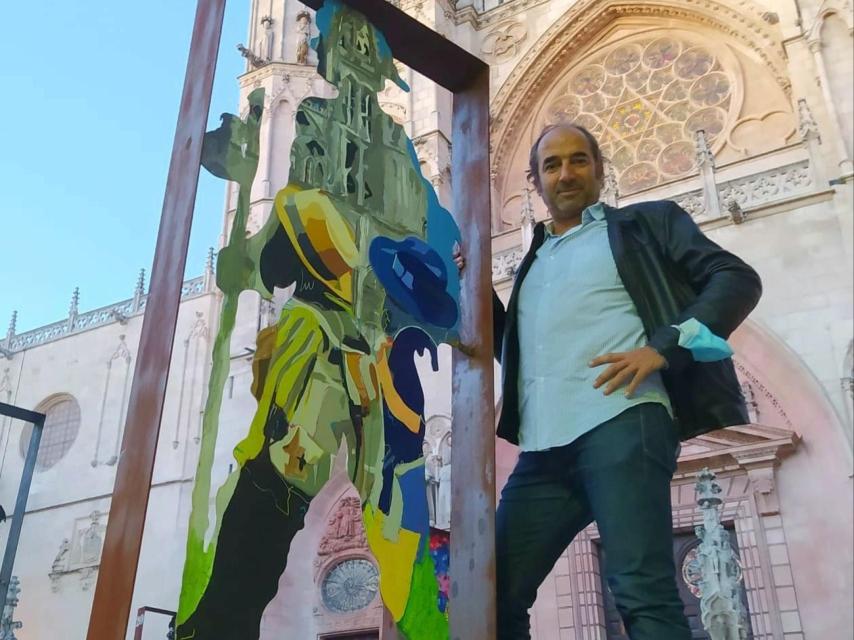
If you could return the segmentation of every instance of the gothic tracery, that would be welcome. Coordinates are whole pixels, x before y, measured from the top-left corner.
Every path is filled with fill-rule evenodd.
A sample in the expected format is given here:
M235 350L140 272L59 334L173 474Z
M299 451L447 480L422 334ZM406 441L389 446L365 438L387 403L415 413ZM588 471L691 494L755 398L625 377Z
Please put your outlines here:
M735 75L725 57L681 34L651 35L646 33L628 41L624 39L578 64L548 100L542 117L545 122L574 121L586 127L601 140L603 154L610 159L616 173L620 192L626 195L686 176L695 169L693 135L702 129L713 148L720 148L728 124L739 109Z

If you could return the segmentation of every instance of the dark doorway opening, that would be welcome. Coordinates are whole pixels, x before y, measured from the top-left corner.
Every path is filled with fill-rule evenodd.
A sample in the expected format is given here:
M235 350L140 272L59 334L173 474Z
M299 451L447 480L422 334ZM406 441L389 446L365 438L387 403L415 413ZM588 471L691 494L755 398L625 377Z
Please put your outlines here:
M692 531L682 533L674 533L673 547L677 584L692 634L692 640L710 640L710 637L702 626L699 592L697 585L692 581L690 567L686 572L685 567L690 565L700 541ZM606 640L629 640L612 595L605 578L605 555L600 545L595 545L600 564L601 586L605 611L606 633ZM729 534L730 540L737 557L739 556L738 542L732 524L728 523L723 526ZM748 640L753 640L754 636L749 625L749 610L743 582L740 586L742 604L748 615Z

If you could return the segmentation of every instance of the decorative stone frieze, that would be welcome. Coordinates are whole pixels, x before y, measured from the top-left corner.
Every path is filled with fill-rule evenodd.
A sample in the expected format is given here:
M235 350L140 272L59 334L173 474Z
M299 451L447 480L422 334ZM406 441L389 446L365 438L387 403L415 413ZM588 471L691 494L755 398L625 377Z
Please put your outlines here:
M148 296L144 295L132 298L87 312L75 314L72 322L64 320L37 328L33 330L12 336L11 342L7 339L0 341L0 347L13 353L34 347L90 329L118 322L125 323L129 319L140 315L144 312ZM187 300L213 292L213 282L206 282L204 275L183 282L180 299Z
M527 39L527 27L518 21L510 20L494 28L484 39L481 45L481 51L486 61L493 63L501 63L516 57L520 52L520 45Z
M492 281L495 282L510 278L514 276L524 256L522 249L519 247L494 255L492 259Z

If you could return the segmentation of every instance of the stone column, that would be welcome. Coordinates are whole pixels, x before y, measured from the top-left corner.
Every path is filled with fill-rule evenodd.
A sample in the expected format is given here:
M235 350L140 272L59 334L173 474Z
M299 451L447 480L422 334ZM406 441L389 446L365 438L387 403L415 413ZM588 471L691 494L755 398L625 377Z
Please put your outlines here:
M848 175L854 172L854 168L846 150L839 118L830 88L826 67L821 49L821 40L817 38L808 43L809 48L813 55L817 72L817 81L821 89L833 130L833 137L835 144L839 170L841 175Z

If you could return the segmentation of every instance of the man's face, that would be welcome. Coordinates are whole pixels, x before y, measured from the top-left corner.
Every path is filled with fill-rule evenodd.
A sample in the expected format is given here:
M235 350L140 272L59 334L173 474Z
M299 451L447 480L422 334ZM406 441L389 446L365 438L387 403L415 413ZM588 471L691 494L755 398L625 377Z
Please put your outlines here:
M538 168L540 184L539 194L546 204L553 219L559 222L572 221L578 218L584 209L598 201L601 188L601 178L588 141L584 135L574 128L562 127L551 131L544 136L538 147Z

